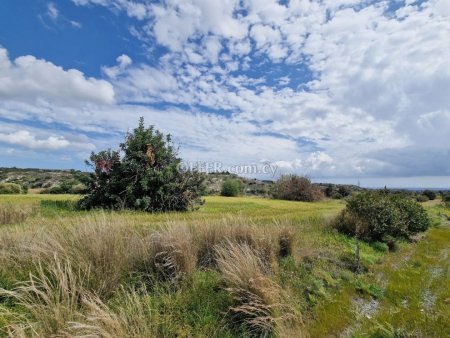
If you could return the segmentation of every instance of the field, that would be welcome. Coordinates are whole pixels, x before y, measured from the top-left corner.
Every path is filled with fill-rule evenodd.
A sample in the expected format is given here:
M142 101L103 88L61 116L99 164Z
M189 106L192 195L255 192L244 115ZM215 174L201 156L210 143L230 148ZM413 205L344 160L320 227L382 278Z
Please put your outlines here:
M311 203L283 201L246 197L227 198L209 195L200 210L184 213L149 214L137 212L74 211L73 204L78 198L74 195L6 195L0 197L0 207L14 209L20 219L18 223L0 226L0 336L129 337L219 337L279 336L288 337L443 337L450 336L450 285L449 281L450 213L435 201L424 204L433 220L433 226L422 236L412 243L401 243L396 252L389 252L382 245L361 243L360 253L363 272L356 273L354 267L356 243L354 239L338 234L329 227L329 220L345 206L345 201L337 200ZM250 247L264 253L264 259L245 250ZM260 270L257 264L250 264L252 259L262 263L267 269ZM250 293L256 298L246 299Z

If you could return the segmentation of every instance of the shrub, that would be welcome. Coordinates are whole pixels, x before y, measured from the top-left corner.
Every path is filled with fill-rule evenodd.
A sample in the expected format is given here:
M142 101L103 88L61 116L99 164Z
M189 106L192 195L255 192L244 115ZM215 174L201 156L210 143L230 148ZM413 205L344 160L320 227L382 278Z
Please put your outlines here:
M242 184L240 180L234 179L228 179L223 182L221 190L221 194L222 196L233 197L237 196L241 193L242 189Z
M443 201L445 206L448 208L450 208L450 193L448 193L444 195L443 194L442 199Z
M86 186L76 180L65 180L60 183L60 184L52 186L52 187L41 190L40 194L82 194L86 192Z
M147 211L184 211L194 208L202 203L201 194L204 175L195 171L186 171L181 169L181 159L177 157L177 153L172 143L170 134L166 136L151 126L145 129L143 117L141 118L138 126L132 133L128 133L124 142L120 144L120 151L107 150L91 154L90 161L85 162L95 170L86 181L88 194L81 199L79 204L80 208L89 209L97 207L115 209L131 209Z
M23 191L21 185L14 183L0 183L0 194L21 194Z
M391 234L395 237L402 237L407 238L419 232L427 230L429 223L429 219L427 214L424 208L413 200L408 198L398 196L394 198L394 202L396 206L400 212L400 222L401 226L397 226L393 234Z
M435 192L431 190L424 190L422 194L425 196L427 196L429 200L435 200L437 196Z
M426 202L429 201L429 197L425 195L417 195L416 197L416 201L422 203L422 202Z
M320 200L324 198L324 194L320 188L316 186L312 185L310 179L296 175L283 175L274 185L272 192L273 197L277 199L311 202Z
M367 191L355 195L349 198L347 202L347 206L333 222L334 227L340 232L369 241L378 241L387 243L389 246L390 238L403 238L407 239L411 236L419 232L427 229L429 225L429 219L423 207L414 201L406 197L399 195L394 196L384 192Z

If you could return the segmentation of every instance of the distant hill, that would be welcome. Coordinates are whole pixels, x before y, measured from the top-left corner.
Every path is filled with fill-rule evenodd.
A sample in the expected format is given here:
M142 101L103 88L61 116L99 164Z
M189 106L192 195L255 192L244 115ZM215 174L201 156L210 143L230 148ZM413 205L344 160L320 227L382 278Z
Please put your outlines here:
M0 182L12 183L16 183L29 189L29 191L38 192L44 189L50 189L61 186L63 184L69 185L74 187L77 186L81 188L82 177L88 174L77 170L56 170L28 168L14 168L0 168Z
M30 192L37 193L42 191L52 193L77 193L83 191L83 179L88 173L77 170L58 170L27 168L0 168L0 182L15 183L19 184L27 188ZM240 180L244 188L244 194L267 197L270 193L271 188L274 182L270 180L262 180L242 177L228 172L222 172L218 173L210 173L206 175L206 193L211 195L220 194L222 183L227 179L232 178ZM327 196L335 198L342 198L354 191L364 190L363 188L353 185L314 183L323 189Z

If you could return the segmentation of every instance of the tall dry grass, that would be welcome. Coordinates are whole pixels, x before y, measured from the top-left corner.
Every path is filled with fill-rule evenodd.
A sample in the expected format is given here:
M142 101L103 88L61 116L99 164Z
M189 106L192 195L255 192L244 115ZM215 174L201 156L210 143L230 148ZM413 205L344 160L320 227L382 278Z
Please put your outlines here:
M152 268L159 278L170 281L175 282L187 276L191 275L196 267L197 259L197 251L193 239L192 233L186 225L180 224L173 224L158 231L151 236L151 250Z
M120 297L121 301L120 306L112 307L105 304L98 296L93 295L83 298L83 305L86 310L80 321L70 323L70 333L78 337L96 337L113 338L120 337L127 338L158 337L157 328L151 303L148 298L142 296L143 290L139 292L133 289L127 290L123 289L120 293Z
M244 325L253 333L261 337L266 337L277 333L281 326L285 323L294 319L294 310L287 305L284 293L280 286L271 279L265 272L265 263L254 249L249 245L245 243L238 243L228 242L223 245L217 247L216 251L218 268L223 275L228 287L228 290L235 301L235 305L229 309L233 320L240 324Z
M12 224L17 223L24 222L28 217L34 210L34 208L27 206L26 207L22 206L21 207L15 206L11 203L2 203L0 206L0 225Z
M155 336L155 329L149 303L142 291L136 291L147 277L158 283L178 284L181 280L189 278L196 269L217 269L222 273L227 289L235 300L235 305L227 311L234 314L233 321L240 322L259 334L266 335L280 330L282 321L293 317L293 311L287 306L284 293L272 278L277 266L277 257L283 257L293 252L294 232L291 227L269 226L260 226L238 218L232 218L213 223L205 221L194 225L179 223L170 223L158 229L150 227L137 226L124 217L116 218L100 213L87 217L68 220L60 219L66 224L31 224L27 226L0 229L0 277L8 279L11 283L19 282L14 289L0 291L26 310L27 315L15 318L7 328L11 336L37 336L130 337ZM122 300L120 306L111 306L107 301L118 294Z
M53 262L46 266L39 264L36 276L31 273L28 280L18 284L13 291L0 289L0 295L14 299L16 304L26 310L28 316L19 316L15 318L14 322L7 326L6 330L11 337L22 336L42 337L59 336L67 336L68 322L75 321L80 318L79 311L81 300L85 291L83 284L85 280L85 276L75 272L69 261L62 261L56 258Z
M75 219L64 225L54 225L43 227L17 228L0 232L0 271L9 270L19 277L23 278L21 271L27 271L36 272L36 265L51 265L55 256L70 262L74 268L87 276L87 287L101 297L107 297L113 293L124 279L129 276L137 265L142 265L141 260L149 260L149 244L143 240L148 234L144 231L138 232L133 225L115 221L101 214L85 219Z

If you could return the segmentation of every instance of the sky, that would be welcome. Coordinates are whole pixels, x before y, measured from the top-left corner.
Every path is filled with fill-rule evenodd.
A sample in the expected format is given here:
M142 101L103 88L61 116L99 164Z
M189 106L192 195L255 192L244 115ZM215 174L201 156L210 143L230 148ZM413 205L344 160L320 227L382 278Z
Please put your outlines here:
M117 147L126 133L136 126L140 117L163 132L172 134L182 157L188 163L204 163L225 169L251 165L275 168L275 173L253 172L247 175L271 180L284 173L307 175L316 181L360 184L364 186L427 187L450 188L450 0L415 1L411 0L376 1L366 0L96 0L1 0L0 5L0 166L87 169L84 162L91 152Z

